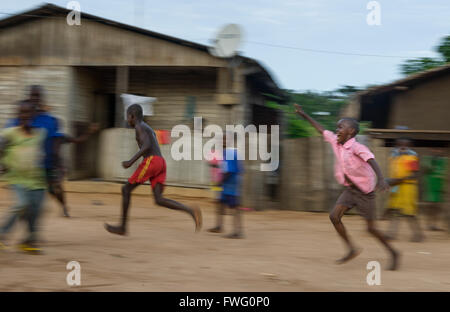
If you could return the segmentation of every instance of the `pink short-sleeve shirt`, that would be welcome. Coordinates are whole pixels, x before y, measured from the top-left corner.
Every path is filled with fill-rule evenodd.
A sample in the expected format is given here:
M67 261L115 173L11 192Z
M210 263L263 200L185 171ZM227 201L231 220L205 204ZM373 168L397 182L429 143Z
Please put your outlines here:
M323 133L324 140L330 143L333 149L336 158L334 167L335 171L335 177L338 182L343 185L349 186L349 183L345 180L345 175L363 192L367 194L375 190L377 179L376 175L374 171L367 161L375 158L373 154L366 146L358 142L353 138L349 140L342 145L337 142L337 137L332 131L325 130Z

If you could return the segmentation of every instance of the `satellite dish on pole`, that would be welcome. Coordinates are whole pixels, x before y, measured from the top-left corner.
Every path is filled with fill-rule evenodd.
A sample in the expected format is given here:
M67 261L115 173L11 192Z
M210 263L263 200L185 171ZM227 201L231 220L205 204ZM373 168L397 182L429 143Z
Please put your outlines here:
M239 67L242 62L243 58L238 55L238 49L242 41L242 33L240 27L236 24L227 24L218 32L214 40L212 40L213 46L208 48L211 55L220 58L225 59L227 63L228 74L229 76L227 85L226 90L222 90L223 93L228 93L232 92L233 84L235 77L235 69ZM230 117L231 115L231 109L230 112Z
M221 29L218 33L213 41L214 45L209 48L209 52L214 56L222 58L232 58L237 54L237 50L241 43L242 37L242 33L240 27L236 24L228 24Z

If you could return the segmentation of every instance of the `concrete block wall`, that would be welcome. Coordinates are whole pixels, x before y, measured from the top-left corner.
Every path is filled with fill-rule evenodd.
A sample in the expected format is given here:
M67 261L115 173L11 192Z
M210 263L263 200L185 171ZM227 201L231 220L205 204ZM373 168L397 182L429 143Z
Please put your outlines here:
M138 162L128 169L123 169L121 165L122 161L130 159L138 150L137 144L135 140L135 134L133 129L117 128L113 128L102 131L100 138L100 147L98 155L98 163L100 167L100 178L107 180L120 181L124 181L131 176L139 164ZM210 179L209 166L205 160L183 160L177 161L172 158L171 153L171 144L166 145L161 145L161 151L166 161L167 167L167 183L173 185L179 185L193 187L209 187ZM194 149L193 142L191 147Z

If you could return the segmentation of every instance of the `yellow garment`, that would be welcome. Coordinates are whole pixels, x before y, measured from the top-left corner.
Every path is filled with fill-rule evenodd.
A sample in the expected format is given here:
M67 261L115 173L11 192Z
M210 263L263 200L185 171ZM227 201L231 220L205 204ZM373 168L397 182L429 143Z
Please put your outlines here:
M215 192L220 192L224 189L220 186L211 186L211 190Z
M402 214L409 215L416 215L418 211L417 209L418 195L418 184L416 179L405 180L405 181L398 185L394 186L391 190L389 201L389 207L393 209L399 209ZM393 157L390 158L390 178L399 179L412 175L418 168L418 157L414 155L408 155L406 154Z

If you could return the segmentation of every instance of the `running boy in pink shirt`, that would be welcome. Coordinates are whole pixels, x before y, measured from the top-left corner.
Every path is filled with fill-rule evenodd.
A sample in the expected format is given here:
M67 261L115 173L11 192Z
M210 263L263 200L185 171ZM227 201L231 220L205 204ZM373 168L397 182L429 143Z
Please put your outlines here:
M347 235L346 230L341 220L345 212L351 208L356 207L362 216L366 219L368 232L378 239L388 250L391 254L392 260L389 270L396 270L398 263L399 253L393 249L381 232L376 229L375 224L375 189L384 191L389 188L373 155L367 147L357 142L355 137L359 131L359 124L356 120L349 118L341 119L337 124L336 134L327 130L303 111L299 105L295 104L296 113L307 120L315 129L321 133L326 141L331 144L336 158L335 165L335 177L338 182L346 187L338 199L335 206L330 214L330 219L338 233L344 241L349 249L348 254L337 261L338 265L344 263L356 257L361 253L361 249L356 247Z

